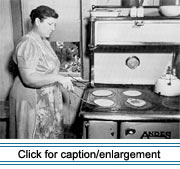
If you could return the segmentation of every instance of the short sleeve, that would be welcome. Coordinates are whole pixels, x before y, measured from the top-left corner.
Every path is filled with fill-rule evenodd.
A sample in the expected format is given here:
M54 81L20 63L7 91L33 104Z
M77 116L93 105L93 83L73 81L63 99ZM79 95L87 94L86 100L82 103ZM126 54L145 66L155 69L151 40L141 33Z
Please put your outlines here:
M38 48L35 41L34 41L30 39L24 39L26 40L22 40L18 45L16 49L16 53L15 57L16 57L15 59L18 66L18 67L30 69L36 69L37 65L38 65L39 57L40 56Z

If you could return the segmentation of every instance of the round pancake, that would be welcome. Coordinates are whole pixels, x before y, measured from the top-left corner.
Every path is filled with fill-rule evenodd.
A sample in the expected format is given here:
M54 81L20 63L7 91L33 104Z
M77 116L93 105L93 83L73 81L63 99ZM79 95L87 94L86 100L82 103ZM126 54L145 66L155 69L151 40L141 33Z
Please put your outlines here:
M127 96L139 96L143 94L139 91L133 90L126 90L128 91L124 91L123 94Z
M109 99L95 99L94 102L96 104L103 107L110 107L114 105L114 101L113 101Z
M126 102L130 104L131 105L132 105L136 107L141 107L146 105L146 101L140 99L128 98Z
M109 96L113 94L113 92L109 90L95 90L97 91L93 91L92 94L95 96L99 96L104 97L105 96Z

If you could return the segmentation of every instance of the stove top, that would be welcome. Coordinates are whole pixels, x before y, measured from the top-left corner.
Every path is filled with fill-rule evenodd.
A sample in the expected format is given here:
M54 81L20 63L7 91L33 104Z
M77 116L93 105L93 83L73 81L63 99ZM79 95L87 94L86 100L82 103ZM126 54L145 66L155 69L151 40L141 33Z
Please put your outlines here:
M130 87L117 88L111 87L103 87L87 88L84 93L83 97L83 101L81 107L81 113L85 118L85 116L93 118L101 118L105 119L114 118L112 119L120 118L125 119L131 117L132 120L136 120L137 118L141 118L141 120L148 118L150 120L156 118L157 121L160 117L166 119L167 117L171 119L175 118L176 119L180 119L180 96L176 97L167 97L161 96L153 92L151 89L143 87L135 87L134 86Z

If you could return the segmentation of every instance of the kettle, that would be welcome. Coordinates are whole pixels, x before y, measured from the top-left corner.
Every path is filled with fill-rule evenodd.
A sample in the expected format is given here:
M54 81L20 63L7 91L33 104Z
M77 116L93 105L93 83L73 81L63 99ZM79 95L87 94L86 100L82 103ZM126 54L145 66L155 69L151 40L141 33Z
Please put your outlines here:
M170 68L169 66L168 69L168 70L166 74L161 76L156 82L155 85L155 93L165 96L179 96L180 94L180 79L177 78L175 74L175 69L173 69L173 74L171 73Z

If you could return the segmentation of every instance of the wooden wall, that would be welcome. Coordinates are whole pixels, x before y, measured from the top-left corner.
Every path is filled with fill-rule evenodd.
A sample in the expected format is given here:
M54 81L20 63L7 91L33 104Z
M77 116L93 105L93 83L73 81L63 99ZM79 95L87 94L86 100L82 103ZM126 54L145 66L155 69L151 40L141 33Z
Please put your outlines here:
M13 37L12 21L11 8L10 0L0 0L0 41L0 100L2 101L6 100L7 96L8 96L9 90L12 84L12 77L10 73L9 72L9 62L14 48Z
M19 40L23 34L22 23L22 15L21 4L21 0L10 0L11 2L11 11L13 15L12 15L13 31L14 46L16 46Z
M23 19L24 32L25 34L28 30L30 26L29 19L29 15L32 9L33 9L40 5L46 5L55 9L59 16L56 27L56 30L52 35L50 40L53 41L66 41L70 42L75 41L80 41L80 0L66 0L68 1L62 0L21 0L22 4L22 15L23 15L22 19Z

